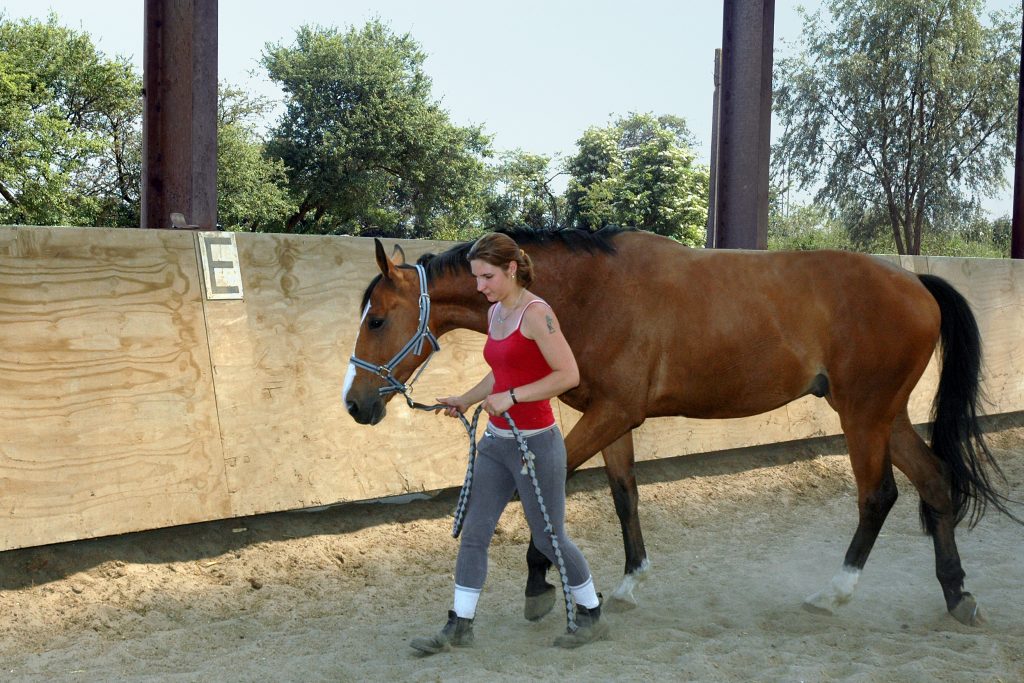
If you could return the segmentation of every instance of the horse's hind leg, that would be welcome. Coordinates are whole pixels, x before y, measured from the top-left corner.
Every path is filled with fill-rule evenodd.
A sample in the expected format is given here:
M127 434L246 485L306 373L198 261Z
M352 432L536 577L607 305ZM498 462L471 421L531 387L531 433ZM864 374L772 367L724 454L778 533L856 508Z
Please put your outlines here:
M898 496L888 452L890 429L888 424L877 423L867 428L844 426L852 466L858 489L859 524L848 549L842 566L825 589L808 597L805 601L805 606L812 610L831 613L835 608L849 601L852 596L862 570L883 524Z
M621 609L631 609L637 605L633 590L646 576L649 566L638 514L638 492L635 474L635 463L632 430L601 450L605 461L605 468L622 532L625 551L625 564L623 580L611 595L612 604Z
M921 497L921 518L926 532L932 536L936 560L936 574L942 588L948 610L957 620L969 625L976 625L983 622L974 597L963 589L965 573L962 568L955 540L955 529L956 521L949 492L949 485L940 462L929 447L913 428L906 412L893 423L891 449L893 463L910 479Z

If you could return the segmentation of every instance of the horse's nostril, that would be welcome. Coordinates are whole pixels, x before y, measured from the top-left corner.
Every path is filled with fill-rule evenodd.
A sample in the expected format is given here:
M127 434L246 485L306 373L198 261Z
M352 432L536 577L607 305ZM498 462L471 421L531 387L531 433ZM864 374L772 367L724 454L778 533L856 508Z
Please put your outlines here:
M355 416L358 411L358 404L353 401L347 401L346 404L347 409L351 416Z

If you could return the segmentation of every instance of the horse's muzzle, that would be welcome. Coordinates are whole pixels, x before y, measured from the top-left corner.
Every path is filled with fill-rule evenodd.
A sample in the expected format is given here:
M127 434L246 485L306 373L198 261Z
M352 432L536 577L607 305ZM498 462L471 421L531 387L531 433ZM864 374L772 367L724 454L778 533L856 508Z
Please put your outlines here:
M361 403L354 400L346 400L346 407L349 413L358 424L375 425L383 419L386 413L386 408L383 400L376 398L374 400L366 401Z

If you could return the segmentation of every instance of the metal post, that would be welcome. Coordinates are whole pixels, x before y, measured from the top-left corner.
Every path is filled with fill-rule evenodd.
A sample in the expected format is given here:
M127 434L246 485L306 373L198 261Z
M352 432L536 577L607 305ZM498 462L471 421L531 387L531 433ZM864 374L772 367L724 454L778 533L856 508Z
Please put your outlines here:
M1018 81L1018 111L1016 135L1016 150L1015 159L1013 205L1011 227L1011 240L1010 257L1016 259L1024 259L1024 22L1022 22L1022 35L1019 76Z
M720 96L722 51L719 47L714 53L714 84L709 179L709 191L706 248L712 248L716 247L717 225L717 188L719 127L720 123Z
M718 146L716 233L716 248L766 249L767 244L768 196L773 52L774 0L724 0L720 115L721 119Z
M216 226L217 79L217 0L146 0L144 15L144 105L141 206L141 228L171 228L171 213L181 213L188 227L211 230Z

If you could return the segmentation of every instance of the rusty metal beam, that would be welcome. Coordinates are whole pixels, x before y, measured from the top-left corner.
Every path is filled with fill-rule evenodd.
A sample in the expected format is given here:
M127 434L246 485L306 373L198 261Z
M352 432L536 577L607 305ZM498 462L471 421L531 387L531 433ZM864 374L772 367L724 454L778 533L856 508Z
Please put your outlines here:
M1024 21L1022 21L1022 34L1019 75L1018 80L1018 104L1016 136L1016 148L1014 174L1013 206L1011 224L1011 238L1010 257L1016 259L1024 259Z
M181 213L187 226L213 231L216 225L217 75L217 42L218 0L146 0L144 16L144 98L141 212L141 228L171 228L171 213Z
M720 107L721 65L722 51L720 47L714 50L714 68L713 77L714 87L712 107L712 119L711 148L709 172L709 190L708 217L706 229L706 248L715 248L717 241L717 205L718 141L720 122Z
M768 192L773 64L774 0L724 0L720 104L720 127L718 133L716 179L715 248L767 249Z

